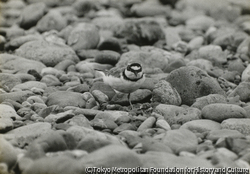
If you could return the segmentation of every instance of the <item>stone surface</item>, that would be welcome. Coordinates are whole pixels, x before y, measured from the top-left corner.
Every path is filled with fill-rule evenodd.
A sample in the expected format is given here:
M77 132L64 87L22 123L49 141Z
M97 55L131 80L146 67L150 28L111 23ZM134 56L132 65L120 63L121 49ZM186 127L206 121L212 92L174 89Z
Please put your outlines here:
M98 30L96 26L92 24L88 23L80 23L74 27L69 35L67 42L68 45L72 47L71 48L75 50L75 51L85 49L91 49L96 48L100 38Z
M37 122L32 124L23 126L12 130L6 133L6 138L7 136L9 140L10 139L16 143L19 147L23 147L29 144L35 139L40 136L45 134L49 134L52 131L51 126L52 128L51 124L47 123L41 123ZM39 126L39 130L38 128Z
M34 93L30 91L16 91L18 92L13 92L0 94L0 101L2 102L7 99L10 99L14 101L22 103L22 102L26 101L27 98L33 95L34 95Z
M38 40L36 41L31 41L24 44L18 49L16 51L16 55L27 58L27 59L39 61L43 63L47 66L54 66L59 63L59 62L64 60L69 59L75 62L79 61L79 60L75 53L71 48L66 45L62 44L57 44L43 40Z
M96 55L95 60L97 63L108 64L114 65L118 62L120 58L120 54L114 51L104 50L106 51L103 51Z
M221 123L221 127L224 129L236 130L240 132L245 135L249 135L250 134L250 130L249 125L250 119L231 118L226 120L225 120Z
M197 120L201 118L201 112L199 109L190 107L191 108L185 108L177 106L172 105L160 104L157 107L156 105L155 111L160 114L163 115L164 119L171 125L176 124L183 124L192 120Z
M7 141L4 137L4 136L1 135L0 138L1 141L0 146L0 162L3 163L7 164L8 168L10 169L14 166L17 161L17 158L18 152L11 143Z
M85 107L86 103L82 96L75 92L65 91L59 91L57 92L51 93L48 97L46 103L48 106L57 105L62 107L71 106L77 106L81 108Z
M95 130L89 128L78 126L73 126L65 131L73 135L74 138L77 143L78 143L82 140L89 137L96 137L94 138L105 140L111 143L112 144L120 145L122 144L120 140L116 137L109 134L105 133Z
M73 117L74 117L73 111L71 110L70 110L56 114L51 114L45 117L44 121L46 122L53 123L61 123Z
M180 95L182 100L182 104L192 105L195 101L195 99L204 96L211 94L224 94L224 92L219 85L217 81L211 77L204 71L196 67L188 66L186 67L182 67L172 71L166 79L177 91Z
M33 88L37 88L45 90L47 87L48 86L44 83L36 81L28 81L26 82L25 82L21 84L15 85L12 90L12 91L19 90L25 91L26 90L31 90Z
M101 91L109 97L109 99L112 99L116 93L115 92L111 87L106 84L102 82L97 82L93 84L90 90L91 93L93 90L99 90Z
M42 63L38 61L26 59L22 57L9 54L4 53L6 54L0 54L1 60L0 58L1 63L0 64L0 68L4 70L9 70L17 72L23 72L25 73L29 71L27 70L36 70L37 72L41 72L42 69L45 68L45 65Z
M195 133L197 132L198 133L210 132L214 130L220 130L221 128L221 127L220 123L210 120L206 119L202 119L200 120L193 120L183 124L180 128L181 129L187 129Z
M42 18L44 14L46 9L46 5L42 2L36 2L38 3L31 4L25 7L22 12L20 16L19 22L20 27L27 29L28 29L36 25L38 21Z
M155 1L146 1L138 4L134 4L131 8L131 11L135 13L136 15L141 17L152 16L162 15L166 15L169 9L169 7L167 6L163 6L159 3L161 2Z
M226 103L227 101L226 97L222 95L218 94L209 94L209 95L197 98L195 102L193 103L192 107L199 108L197 109L203 110L201 109L207 105L214 103Z
M232 118L246 118L246 111L241 107L237 105L229 104L223 104L219 103L217 104L210 104L206 106L202 109L202 117L206 119L215 120L213 121L221 122L224 120Z
M177 106L181 104L181 98L179 94L176 90L176 89L172 87L170 83L165 81L159 81L155 86L152 93L152 101L155 102L159 102L163 104L168 104L177 105Z
M85 167L90 166L97 167L118 167L131 168L141 166L142 164L138 155L134 152L126 147L122 146L114 145L109 145L102 148L91 153L84 158L81 159L81 163L83 163Z
M149 45L153 44L157 41L163 37L163 32L160 27L160 26L157 22L153 20L135 19L128 19L128 20L124 22L124 24L120 26L118 30L115 31L115 36L118 37L122 37L126 39L128 43L136 44L140 46L143 45Z
M180 157L172 154L160 152L148 152L148 153L140 155L140 158L143 164L142 167L148 168L152 167L156 169L159 168L164 168L168 167L170 170L170 167L173 172L177 172L173 169L176 167L178 168L193 167L207 167L209 168L213 166L209 161L198 157L191 158L189 157ZM150 172L157 172L157 170L153 171Z
M1 81L0 87L4 89L5 91L9 91L15 86L21 83L21 79L17 77L14 75L6 73L1 73L0 76L0 83Z
M186 129L181 129L177 130L171 130L167 131L165 135L162 139L162 142L166 145L170 147L174 152L174 153L178 154L182 151L195 152L198 144L198 140L195 134L190 131Z
M155 124L157 125L155 126L166 130L171 130L171 128L167 121L163 119L158 119Z
M249 76L250 78L250 65L248 65L242 73L241 79L243 80L241 81L245 81L249 82L250 81Z
M232 97L239 96L241 101L245 101L245 102L249 101L250 91L250 83L248 82L244 82L246 81L242 82L227 96Z
M126 64L133 62L137 62L141 64L144 69L147 68L153 68L157 67L163 70L167 66L169 62L170 54L169 52L155 49L151 48L153 49L150 51L130 51L121 55L120 60L117 64L118 67L123 67L128 65Z
M221 47L213 45L207 45L209 46L204 46L200 48L198 52L199 52L200 59L201 58L206 59L211 61L214 65L220 66L224 63L226 62L226 56L224 52L222 51Z
M212 17L204 16L196 16L196 17L189 19L186 21L186 27L191 29L194 30L201 30L206 31L209 27L214 25L215 22L213 18Z
M137 131L141 131L145 130L149 128L152 128L155 123L156 119L155 117L151 117L147 118L138 128Z
M151 91L147 89L140 89L136 90L137 91L131 93L130 96L131 103L141 103L149 101L152 95ZM111 101L110 102L115 104L128 105L129 105L128 96L128 94L118 93L111 99Z
M207 134L206 138L213 141L216 141L221 138L225 138L229 137L234 138L239 138L244 137L244 135L238 131L237 130L223 129L220 129L216 130L212 130Z
M249 0L234 1L219 0L126 0L120 1L110 0L3 0L0 4L1 13L0 20L0 100L0 174L35 174L130 173L118 171L104 172L105 167L124 167L121 169L140 169L149 168L149 171L136 171L131 173L194 173L190 168L218 170L225 167L232 169L236 167L248 169L250 160L249 120L250 116L249 89L250 35L250 4ZM143 84L130 97L134 107L129 106L128 93L120 93L101 82L102 72L122 70L129 64L135 62L140 63L146 78ZM92 171L99 168L103 171Z
M36 27L39 32L44 32L52 30L55 30L60 31L67 26L67 23L66 18L64 18L62 14L58 11L54 10L50 10L47 14L40 19L37 24Z

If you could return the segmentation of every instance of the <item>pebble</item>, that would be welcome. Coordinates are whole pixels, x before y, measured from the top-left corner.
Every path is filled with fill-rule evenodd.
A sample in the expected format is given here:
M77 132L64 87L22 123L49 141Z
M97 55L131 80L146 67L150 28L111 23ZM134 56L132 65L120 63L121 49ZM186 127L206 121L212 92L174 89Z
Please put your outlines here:
M118 134L124 131L129 130L135 130L133 131L137 130L137 127L134 127L136 126L130 123L122 123L122 124L118 126L118 127L113 130L114 133Z
M46 67L44 64L38 61L26 59L26 58L24 55L25 58L18 56L13 55L4 53L5 54L0 54L1 60L0 68L4 70L12 70L16 72L21 72L26 73L30 70L36 70L37 72L41 72L42 69Z
M67 26L67 21L66 19L59 11L55 10L49 10L49 12L40 19L37 23L36 27L39 32L44 32L52 30L55 30L60 31ZM51 21L53 21L53 25L52 26Z
M170 83L166 81L159 81L155 86L152 93L152 102L159 102L163 104L177 105L177 106L181 105L181 98L179 94L176 90L176 89L172 87Z
M13 87L21 83L21 79L12 74L5 73L1 73L0 75L1 87L2 88L6 91L10 91Z
M46 173L59 173L64 174L71 173L75 173L80 170L79 167L76 166L77 161L75 158L68 156L61 155L63 156L47 157L41 158L37 160L36 160L29 165L23 165L26 167L22 170L27 174L31 174ZM60 165L63 167L54 167L57 166Z
M88 128L92 128L90 121L84 116L84 115L80 114L75 116L74 117L69 119L66 121L64 122L66 123L73 126L80 126Z
M168 28L164 29L165 37L167 45L172 46L181 40L181 39L177 30L176 31L176 27L166 27Z
M173 152L170 147L166 146L165 144L154 139L150 137L143 137L140 141L139 145L140 144L142 145L141 150L142 154L143 153L151 151L165 152L170 153L172 154Z
M236 160L238 157L236 153L235 155L235 153L231 151L226 148L218 148L217 150L217 154L218 153L224 156L229 159L234 160Z
M126 147L119 145L109 145L93 152L88 155L84 158L82 158L80 162L86 167L89 166L103 167L107 167L107 168L115 166L125 168L134 168L142 165L141 161L138 155L134 152Z
M19 78L21 81L21 82L34 81L37 79L33 76L29 74L23 73L17 73L19 74L15 74L15 77Z
M79 142L76 148L79 149L86 151L90 153L101 148L111 144L111 142L109 142L109 141L105 139L101 139L100 137L88 137L86 138L85 138Z
M49 115L45 117L44 121L46 122L53 123L60 123L64 122L73 117L74 117L73 111L71 110L70 110L56 114L49 114Z
M21 84L17 84L17 85L13 87L12 91L17 91L15 90L19 91L22 90L20 91L30 90L35 87L36 88L43 89L44 91L47 87L47 85L45 83L36 81L28 81L26 82L25 82Z
M12 169L16 163L17 162L18 150L16 149L15 148L12 144L5 139L3 135L1 135L0 138L1 141L0 146L0 163L2 163L7 164L8 168L8 169Z
M204 42L204 38L201 36L197 36L199 37L196 37L189 41L187 46L189 50L193 50L198 49L201 47Z
M91 119L91 124L94 128L101 129L108 129L113 130L117 128L118 126L115 122L108 117L98 118L95 117L92 121Z
M221 122L224 120L232 118L246 118L246 111L241 107L237 105L231 104L227 104L219 103L217 104L210 104L206 106L202 109L202 117L206 119L215 120L213 121Z
M241 101L243 101L247 102L249 100L250 90L250 82L249 82L244 81L240 83L236 88L232 90L230 94L229 93L228 97L232 97L239 96Z
M219 85L217 81L208 75L206 72L199 68L191 66L185 66L187 67L182 67L171 72L167 78L166 79L177 91L180 95L182 100L182 104L192 105L195 101L195 99L204 96L211 94L220 94L224 95L224 92ZM195 89L197 90L192 90Z
M157 67L161 69L162 71L167 66L169 62L168 57L170 57L171 54L170 53L166 51L162 51L155 49L154 51L154 49L151 51L130 51L121 55L120 60L116 65L118 67L122 67L126 66L129 62L139 62L142 66L144 68L153 68Z
M193 18L187 20L186 23L186 27L189 28L193 30L198 30L207 31L209 27L213 26L215 22L213 18L211 17L205 16L201 15L203 16L197 16Z
M135 4L131 7L131 11L137 15L137 16L142 17L153 16L162 15L166 15L169 9L169 6L162 6L157 0L156 2L152 1L146 1L141 3Z
M209 132L208 133L206 138L213 141L216 141L221 138L225 138L229 137L236 138L243 138L244 136L243 134L236 130L225 129L224 127L224 129L212 130Z
M127 19L123 24L119 30L115 32L115 36L125 38L127 42L141 46L146 45L151 45L153 44L164 36L163 32L160 26L155 20L149 19L145 19L141 18L143 19ZM143 30L140 29L143 28Z
M156 118L154 117L150 117L148 118L138 127L137 131L143 131L149 128L153 128L152 127L155 123L156 122Z
M227 103L227 100L225 96L224 95L216 94L209 94L209 95L197 98L195 102L193 103L192 107L193 107L197 108L201 110L206 106L210 104L217 103Z
M156 127L161 128L168 131L169 130L171 130L171 128L169 124L166 120L162 119L158 119L155 124L156 124Z
M73 49L76 51L83 49L92 49L96 48L99 42L100 38L98 30L96 26L90 23L79 23L73 28L68 37L67 44Z
M120 40L114 37L109 37L107 38L106 38L98 44L98 50L109 50L114 51L118 53L122 52L122 45ZM113 60L111 61L114 62L117 60L115 59ZM120 54L119 57L120 59Z
M14 126L13 121L13 120L9 118L5 118L1 116L0 117L0 133L4 133L9 131L13 129Z
M96 6L94 2L81 0L79 0L75 1L72 5L73 9L74 9L77 16L81 17L86 15L92 11L96 8Z
M78 126L72 126L65 131L71 134L72 134L77 144L82 140L86 138L91 137L100 138L100 139L109 141L112 144L120 145L122 144L120 140L118 138L107 133L105 133L95 130L92 129L94 128L89 128Z
M40 81L41 82L45 83L47 86L61 86L62 84L58 78L56 76L48 74L49 75L44 75Z
M97 90L93 90L92 93L92 94L96 99L99 103L99 104L103 105L102 104L108 103L109 99L108 96L101 91Z
M103 64L109 64L114 65L118 62L120 58L120 54L114 51L109 50L105 50L96 55L95 60L95 62Z
M0 3L2 14L0 18L0 52L1 50L0 75L1 86L0 93L0 142L0 173L12 174L19 173L35 174L42 173L58 173L62 174L75 173L86 173L87 167L118 167L142 169L146 167L153 169L149 172L158 173L152 167L173 169L170 173L178 173L179 168L195 167L214 168L233 167L249 168L249 150L250 144L248 122L250 117L248 77L250 55L249 38L249 9L245 2L240 2L193 0L179 1L175 0L143 1L139 0L115 1L64 0L63 2L46 0L28 0L24 1L6 0ZM118 93L100 81L102 77L100 71L117 70L134 62L141 63L146 79L141 88L131 94L133 109L129 106L128 94Z
M136 90L137 91L131 93L130 95L130 99L132 104L135 103L141 103L149 101L152 95L152 92L150 90L146 89L140 89ZM128 94L118 93L111 99L111 101L110 102L114 104L127 105L129 105L128 96Z
M12 141L17 145L20 147L23 147L31 143L33 140L42 135L51 133L51 124L49 123L42 123L36 122L38 123L35 123L23 126L12 130L7 132L5 135L5 137L6 137ZM36 128L40 127L39 128L39 129Z
M191 108L185 108L177 106L172 105L160 104L156 106L155 111L156 112L162 115L163 115L164 119L171 125L176 124L183 124L192 120L197 120L201 118L201 112L199 109L190 107Z
M46 103L48 106L57 105L62 107L69 106L76 106L82 108L84 108L86 104L85 100L83 98L80 94L80 93L73 92L67 91L56 91L58 92L51 93L48 97Z
M186 129L180 129L176 130L171 130L167 131L165 135L162 139L162 142L166 145L170 147L174 152L174 153L178 154L182 151L195 152L198 145L198 140L195 134L190 131Z
M34 3L27 6L23 9L21 14L20 16L19 23L20 27L25 28L23 29L28 29L36 25L37 23L43 16L46 11L46 4L42 2L36 2L38 3ZM30 15L31 14L33 15Z
M8 93L0 94L0 101L2 102L6 100L7 99L13 100L13 101L21 103L25 101L26 101L27 98L33 95L34 95L34 93L30 91L19 91L15 92L12 92Z
M222 51L221 47L220 47L216 45L206 45L208 46L204 46L200 48L199 49L198 51L200 58L206 59L212 62L214 64L212 65L222 66L223 63L226 63L226 54Z
M213 166L208 160L197 157L183 157L177 156L173 154L161 152L148 152L148 153L140 155L140 158L143 164L143 166L141 167L148 168L153 167L157 169L158 168L165 168L167 167L175 172L174 170L175 166L176 168L195 167L200 166L210 168ZM157 170L154 171L157 172Z
M0 117L3 118L8 118L14 120L21 120L21 118L16 112L14 108L8 105L4 104L0 104L0 112L1 110L0 115Z
M216 130L220 130L221 128L221 127L220 123L210 120L206 119L203 119L199 120L193 120L185 123L179 128L182 129L187 129L195 133L201 133L210 132Z
M110 86L102 82L95 82L92 86L90 90L90 92L95 91L93 90L98 90L102 92L107 95L109 99L112 99L116 93Z
M249 123L250 121L248 118L230 118L225 120L221 123L222 129L238 130L236 131L238 131L245 135L249 135L250 133Z
M16 50L15 54L18 56L24 57L31 60L39 61L43 63L47 66L54 66L60 62L66 59L72 60L73 61L78 63L79 59L75 53L73 49L72 50L69 46L62 44L58 44L50 42L43 40L34 40L36 41L31 41L24 44Z
M199 59L192 60L186 64L188 65L186 66L195 66L206 71L207 72L211 71L212 68L213 70L213 66L211 61L204 59L199 58Z

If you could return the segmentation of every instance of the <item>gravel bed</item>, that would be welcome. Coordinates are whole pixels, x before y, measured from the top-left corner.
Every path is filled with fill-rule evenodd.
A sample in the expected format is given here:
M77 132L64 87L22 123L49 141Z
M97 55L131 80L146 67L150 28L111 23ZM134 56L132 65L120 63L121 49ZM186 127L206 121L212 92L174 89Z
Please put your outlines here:
M184 173L249 173L250 163L250 0L230 0L1 0L0 5L0 126L0 174L72 174L95 173ZM119 93L100 79L101 75L100 71L106 71L125 68L130 62L137 62L142 66L146 79L138 90L131 93L130 97L133 107L129 103L127 93Z

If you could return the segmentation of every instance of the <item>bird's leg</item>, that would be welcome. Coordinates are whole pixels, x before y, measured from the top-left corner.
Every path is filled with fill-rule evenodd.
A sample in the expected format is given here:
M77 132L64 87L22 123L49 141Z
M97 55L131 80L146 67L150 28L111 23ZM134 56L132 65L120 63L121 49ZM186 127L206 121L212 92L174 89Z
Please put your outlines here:
M133 106L130 99L130 92L128 95L128 100L131 107L131 110L133 110Z

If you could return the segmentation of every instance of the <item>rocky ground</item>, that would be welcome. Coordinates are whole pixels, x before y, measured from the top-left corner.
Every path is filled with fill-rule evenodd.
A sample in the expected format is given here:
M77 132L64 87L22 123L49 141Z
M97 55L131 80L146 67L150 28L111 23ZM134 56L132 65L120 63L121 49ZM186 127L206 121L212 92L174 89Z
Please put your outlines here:
M184 168L189 172L194 166L198 170L209 168L225 169L229 172L238 172L249 173L246 169L250 167L250 36L250 0L230 0L91 0L5 0L0 3L1 12L0 21L0 79L1 83L0 98L0 174L76 174L96 172L103 172L113 167L130 168L137 172L145 168L151 168L151 172L156 172L157 168L177 167L173 173L177 173L179 169ZM134 107L132 110L127 99L127 94L119 94L101 81L93 81L101 75L96 70L107 70L113 67L123 67L132 61L141 63L147 79L140 89L130 95Z

